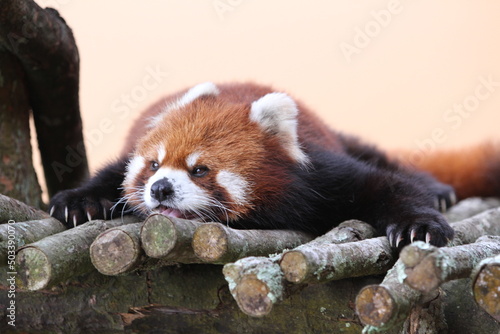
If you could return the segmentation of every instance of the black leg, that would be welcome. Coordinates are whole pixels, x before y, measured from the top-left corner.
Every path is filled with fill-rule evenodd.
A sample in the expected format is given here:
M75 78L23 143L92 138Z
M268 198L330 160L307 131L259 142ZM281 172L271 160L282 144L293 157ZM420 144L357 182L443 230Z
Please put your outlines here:
M125 172L126 160L124 159L108 165L97 173L96 175L79 188L62 191L58 193L50 200L49 211L51 215L62 222L69 227L73 227L92 219L109 219L120 216L125 208L124 203L115 204L121 199L121 185L123 181Z

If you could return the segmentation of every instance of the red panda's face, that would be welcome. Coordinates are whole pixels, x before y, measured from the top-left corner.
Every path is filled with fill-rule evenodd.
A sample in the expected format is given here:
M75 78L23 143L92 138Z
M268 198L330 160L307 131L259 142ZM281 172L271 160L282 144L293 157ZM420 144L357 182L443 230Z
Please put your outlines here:
M304 164L308 159L299 146L296 131L296 105L286 94L276 93L268 94L249 105L228 102L218 97L219 92L215 84L205 83L194 87L176 102L166 107L163 112L151 120L151 129L139 142L129 162L124 183L125 198L130 206L147 214L157 211L168 216L207 221L233 221L245 216L265 197L281 191L286 181L286 164Z

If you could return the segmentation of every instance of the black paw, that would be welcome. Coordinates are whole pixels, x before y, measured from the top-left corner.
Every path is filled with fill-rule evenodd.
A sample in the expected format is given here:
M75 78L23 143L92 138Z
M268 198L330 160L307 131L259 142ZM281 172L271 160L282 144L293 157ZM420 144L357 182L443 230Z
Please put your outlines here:
M71 228L84 223L90 220L97 219L111 219L113 211L112 209L114 203L107 199L97 197L90 194L84 189L79 188L75 189L67 190L58 193L52 198L49 207L49 214L63 223L69 228Z
M394 224L389 224L386 229L387 236L391 247L401 250L405 246L415 241L420 240L438 247L444 246L453 238L454 232L448 223L440 213L432 209L422 209L424 212L418 214Z
M454 189L449 185L438 182L434 182L430 187L430 191L434 196L434 208L443 213L445 212L452 206L457 203L457 198Z

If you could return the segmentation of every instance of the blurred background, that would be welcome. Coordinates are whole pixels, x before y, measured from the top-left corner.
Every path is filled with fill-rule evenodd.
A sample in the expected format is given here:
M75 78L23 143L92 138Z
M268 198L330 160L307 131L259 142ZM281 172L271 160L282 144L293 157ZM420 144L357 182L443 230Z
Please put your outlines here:
M253 81L270 85L301 100L323 117L327 123L338 130L357 135L386 149L406 149L424 152L433 149L457 148L489 139L500 139L500 19L500 2L451 0L437 2L428 0L412 1L383 0L379 1L233 0L164 0L132 1L36 0L40 6L56 8L74 32L81 58L81 107L87 151L92 172L118 155L127 132L142 110L161 96L202 82ZM39 157L35 153L35 163L39 166Z

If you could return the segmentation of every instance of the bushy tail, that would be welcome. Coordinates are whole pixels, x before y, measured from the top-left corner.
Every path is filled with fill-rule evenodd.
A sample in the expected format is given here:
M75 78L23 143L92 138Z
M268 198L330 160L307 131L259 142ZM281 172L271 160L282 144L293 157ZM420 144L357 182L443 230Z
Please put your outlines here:
M441 182L454 186L458 199L476 196L485 197L500 197L500 144L488 142L479 145L462 149L450 150L439 150L427 152L400 152L396 153L398 160L405 165L428 172L435 176Z

